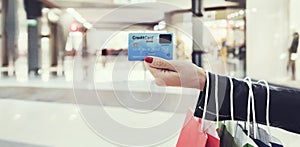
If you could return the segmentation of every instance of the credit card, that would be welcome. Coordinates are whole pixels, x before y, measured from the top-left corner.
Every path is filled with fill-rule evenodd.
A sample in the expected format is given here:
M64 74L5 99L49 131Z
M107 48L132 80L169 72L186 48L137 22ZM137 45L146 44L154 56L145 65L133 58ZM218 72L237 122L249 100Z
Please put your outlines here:
M129 33L128 48L128 60L131 61L143 61L146 56L154 56L163 58L167 60L172 60L173 58L173 53L174 43L173 34L171 33Z

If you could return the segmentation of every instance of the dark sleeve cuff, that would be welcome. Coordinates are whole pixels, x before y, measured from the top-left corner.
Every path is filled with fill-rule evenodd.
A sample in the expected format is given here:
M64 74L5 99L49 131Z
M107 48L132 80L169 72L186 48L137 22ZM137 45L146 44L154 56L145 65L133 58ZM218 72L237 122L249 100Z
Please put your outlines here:
M219 113L219 120L229 120L231 119L230 112L230 81L229 77L220 75L212 74L214 73L209 73L209 81L210 81L208 89L208 93L206 93L207 83L207 79L204 88L204 90L200 93L198 101L196 107L194 115L198 117L202 118L203 114L204 107L205 95L208 94L207 108L206 119L215 121L217 117L216 114L217 110ZM246 120L247 113L247 109L248 87L246 83L242 81L235 79L231 79L233 80L234 92L234 119L237 120ZM217 92L218 108L216 107L215 92ZM217 83L217 88L216 85L216 81Z
M197 117L204 119L215 121L217 117L216 114L217 110L219 113L219 120L231 120L230 111L230 82L229 77L218 75L216 80L216 75L208 72L209 82L209 86L205 82L204 90L200 93L198 101L196 107L194 115ZM300 111L300 90L296 89L278 87L270 85L270 122L271 126L281 128L296 133L300 133L300 118L294 115ZM234 120L247 121L247 109L249 89L248 85L245 81L232 78L233 84L233 110ZM263 85L255 83L252 83L252 87L254 96L255 103L256 121L261 124L266 124L266 106L267 98L266 87ZM207 112L204 118L203 117L204 104L206 95L208 96L207 105ZM216 107L215 92L218 91L217 101L220 106ZM252 112L250 112L250 120L252 120ZM208 88L208 93L206 93L206 88Z
M224 120L226 119L230 119L229 95L230 88L229 79L228 77L218 75L212 73L208 73L209 75L209 87L207 87L207 79L203 90L200 94L196 107L194 115L198 117L202 118L204 107L205 97L208 93L207 109L206 118L204 119L212 120L216 120L216 112L219 111L219 118ZM218 92L218 108L216 107L216 103L215 96L216 88ZM206 92L206 88L209 88L207 93ZM218 83L217 86L219 87L216 87L216 82ZM216 78L217 75L217 79Z

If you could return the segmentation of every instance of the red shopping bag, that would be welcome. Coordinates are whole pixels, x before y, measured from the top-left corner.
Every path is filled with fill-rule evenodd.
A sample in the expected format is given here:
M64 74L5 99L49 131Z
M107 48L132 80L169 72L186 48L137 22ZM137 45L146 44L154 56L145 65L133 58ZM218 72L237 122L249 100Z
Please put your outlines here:
M179 137L178 140L176 147L219 147L220 145L220 140L218 136L216 125L212 122L208 121L202 121L202 119L194 117L193 112L189 109L186 115L185 121ZM208 126L204 131L200 131L201 123L204 123L204 126Z
M215 122L210 121L203 119L201 120L203 124L203 131L201 132L205 132L207 135L206 147L219 147L220 145L220 139L218 133L218 127L217 127Z
M206 147L220 147L220 139L217 132L217 129L214 124L213 126L209 127L207 131L207 135L208 137L206 145Z
M205 120L205 116L207 109L208 96L209 86L209 74L206 70L206 77L207 81L206 90L205 101L204 106L203 115L202 115L204 119L202 119L194 117L193 112L189 109L186 115L185 121L178 140L176 147L219 147L220 145L220 140L217 132L217 128L214 122L209 121ZM218 98L216 93L215 97L216 101L216 108L218 108ZM216 79L216 87L215 89L218 89L218 83ZM217 112L217 114L217 121L218 123L218 118L219 116ZM215 111L218 112L218 109Z
M201 120L202 119L196 118L194 117L193 112L189 109L186 115L185 121L182 129L180 133L176 147L204 147L206 146L207 138L207 134L204 132L200 132Z

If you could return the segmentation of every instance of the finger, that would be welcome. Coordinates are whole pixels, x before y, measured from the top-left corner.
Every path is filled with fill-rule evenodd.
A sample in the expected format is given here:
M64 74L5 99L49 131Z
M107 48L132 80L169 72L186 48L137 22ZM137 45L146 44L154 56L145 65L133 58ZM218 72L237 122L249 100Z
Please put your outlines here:
M176 71L175 67L171 64L170 63L170 62L164 59L157 57L149 56L147 57L146 57L144 61L151 67L161 69L173 71Z
M154 77L157 85L162 86L178 86L182 85L180 84L180 80L179 76L177 72L167 71L162 70L157 68L154 68L149 66L148 68L150 72Z
M150 72L153 76L155 78L159 78L161 76L161 72L162 72L160 69L154 68L150 66L147 64L146 65L147 67Z

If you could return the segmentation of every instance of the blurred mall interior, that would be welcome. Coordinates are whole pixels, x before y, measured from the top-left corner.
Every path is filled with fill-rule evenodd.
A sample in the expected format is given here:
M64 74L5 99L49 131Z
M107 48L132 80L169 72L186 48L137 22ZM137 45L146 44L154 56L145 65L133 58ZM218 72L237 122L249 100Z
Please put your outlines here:
M127 61L128 39L128 33L171 32L175 35L173 55L174 60L186 60L194 63L212 72L242 79L248 76L255 80L264 79L271 84L293 88L300 88L300 64L299 53L290 54L289 50L292 45L294 32L300 32L300 0L145 0L0 0L0 72L0 146L10 147L21 146L31 147L46 146L72 147L77 146L121 146L117 143L112 143L95 132L87 120L79 105L83 104L94 110L103 106L115 119L119 119L131 125L145 124L145 120L134 121L134 118L126 117L134 114L125 111L124 105L116 100L116 91L125 91L125 95L132 93L138 97L148 97L152 94L154 78L142 62L131 62ZM300 135L277 128L272 128L272 133L283 142L285 146L298 146ZM168 100L169 104L164 104L151 115L152 121L146 123L145 127L164 122L170 116L169 111L174 101ZM162 90L169 97L197 97L198 91L189 90L179 93L177 88L167 88ZM167 140L156 146L175 146L178 134ZM102 101L102 106L92 100L94 91ZM289 58L293 58L293 66Z

